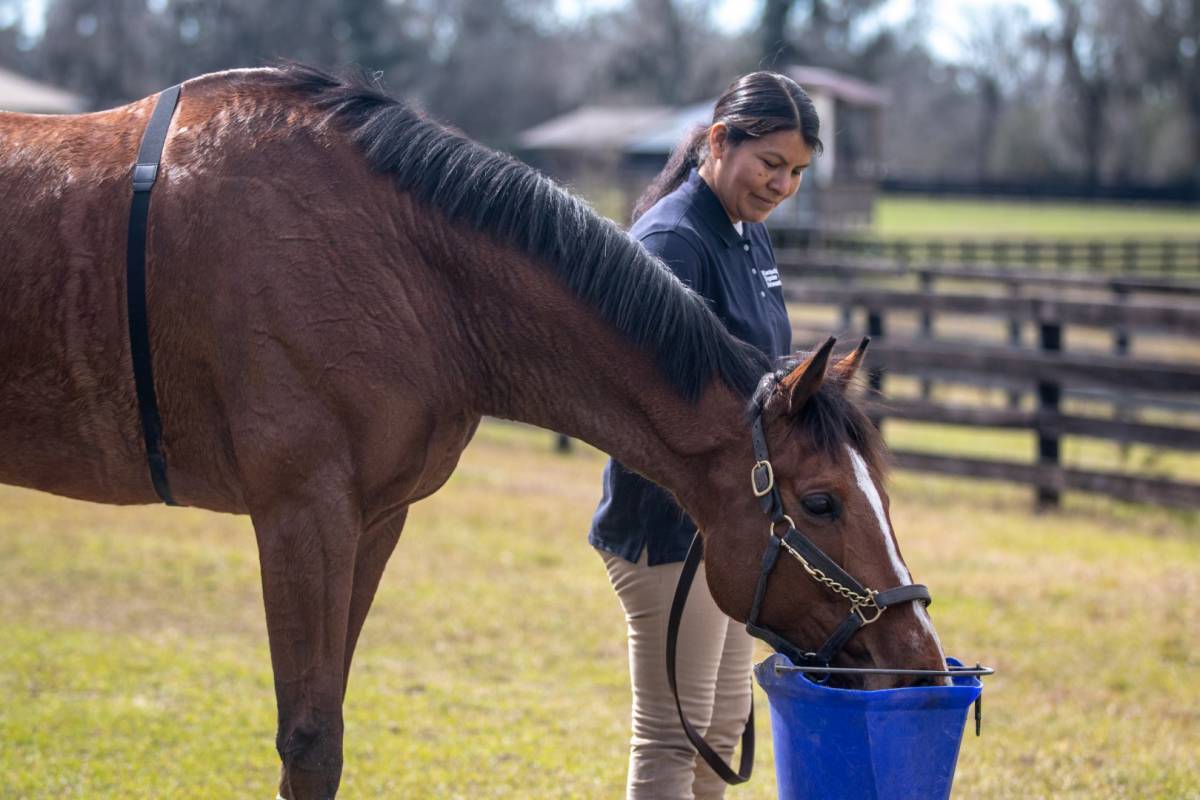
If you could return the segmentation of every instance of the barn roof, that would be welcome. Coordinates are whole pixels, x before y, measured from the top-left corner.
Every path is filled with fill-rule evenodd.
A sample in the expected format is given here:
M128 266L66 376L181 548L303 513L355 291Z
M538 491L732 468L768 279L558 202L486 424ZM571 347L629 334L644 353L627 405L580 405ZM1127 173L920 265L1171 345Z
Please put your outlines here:
M655 130L676 111L666 106L634 107L585 106L549 120L522 133L519 138L521 146L530 149L547 150L624 151L633 142Z
M794 65L781 70L798 83L810 94L823 94L855 106L878 107L887 105L890 101L890 94L881 87L842 73L821 67Z
M710 123L715 97L699 103L680 107L654 106L613 107L609 106L584 106L529 129L519 135L519 145L528 150L590 152L604 151L637 154L668 154L694 125ZM783 70L815 98L824 97L855 106L877 108L890 102L887 91L877 86L829 69L805 66L791 66Z
M5 110L32 113L75 113L83 110L84 104L80 97L64 90L41 83L4 69L0 69L0 109Z

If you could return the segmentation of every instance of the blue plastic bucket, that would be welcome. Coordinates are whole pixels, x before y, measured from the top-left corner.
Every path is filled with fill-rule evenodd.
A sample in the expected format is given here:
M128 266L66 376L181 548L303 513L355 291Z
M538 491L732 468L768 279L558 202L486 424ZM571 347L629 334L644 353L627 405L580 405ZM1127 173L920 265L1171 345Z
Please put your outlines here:
M774 654L755 667L756 678L769 697L779 800L943 800L949 797L967 713L983 689L977 677L955 676L952 685L868 691L829 688L813 682L799 672L777 672L776 665L794 666L783 654ZM961 665L955 659L947 659L951 665Z

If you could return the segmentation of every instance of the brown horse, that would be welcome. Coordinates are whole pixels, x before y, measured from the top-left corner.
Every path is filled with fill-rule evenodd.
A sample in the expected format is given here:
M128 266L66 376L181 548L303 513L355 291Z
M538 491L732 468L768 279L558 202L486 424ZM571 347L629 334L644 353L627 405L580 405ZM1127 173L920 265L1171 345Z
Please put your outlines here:
M358 81L343 81L305 67L290 66L208 75L186 82L168 134L151 206L147 250L150 339L166 460L174 496L182 504L251 516L256 531L279 716L277 746L284 766L280 794L289 800L334 797L342 769L342 704L355 643L410 505L444 484L484 414L534 423L588 441L672 491L703 532L711 594L730 617L746 620L771 528L748 484L754 462L746 409L760 410L784 509L827 554L865 585L882 588L911 583L891 533L878 436L844 392L863 350L827 367L829 346L757 388L772 366L752 348L730 336L702 302L625 234L529 167L479 146ZM111 111L61 118L0 113L0 315L0 481L99 503L155 503L136 404L126 323L125 260L131 165L154 101L151 97ZM848 603L785 557L770 580L758 620L794 641L814 648L845 615ZM855 637L837 659L842 664L944 668L940 646L922 607L904 602ZM896 685L875 677L866 686Z

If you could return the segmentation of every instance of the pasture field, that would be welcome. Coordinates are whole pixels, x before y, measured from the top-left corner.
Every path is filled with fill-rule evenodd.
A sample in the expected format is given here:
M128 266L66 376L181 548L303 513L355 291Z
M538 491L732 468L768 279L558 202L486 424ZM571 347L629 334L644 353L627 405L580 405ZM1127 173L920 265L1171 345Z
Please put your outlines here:
M875 201L873 223L868 233L885 238L904 237L989 239L1004 238L1096 239L1145 238L1200 239L1200 209L1114 202L1023 201L1010 199L935 198L926 196L880 194ZM572 190L586 197L596 210L624 226L628 224L628 212L636 198L635 194L607 183L586 181L572 186Z
M346 703L346 765L342 795L348 798L616 798L622 793L627 745L628 685L623 618L598 556L586 545L585 530L599 492L600 453L581 445L567 456L552 454L550 433L488 420L445 489L415 507L362 637ZM187 509L103 507L0 486L0 797L38 799L144 797L273 798L277 768L273 745L275 713L252 530L247 519ZM901 473L892 479L893 516L909 565L936 597L931 612L949 654L994 665L999 673L986 682L983 737L964 740L956 783L957 798L1200 798L1200 516L1068 495L1064 512L1033 516L1027 489ZM727 797L764 800L775 796L765 697L758 693L760 752L754 780Z
M1110 239L1121 238L1163 238L1200 239L1200 210L1145 205L1110 203L1087 203L931 198L915 196L881 195L876 201L874 222L871 233L884 237L902 237L1025 238Z

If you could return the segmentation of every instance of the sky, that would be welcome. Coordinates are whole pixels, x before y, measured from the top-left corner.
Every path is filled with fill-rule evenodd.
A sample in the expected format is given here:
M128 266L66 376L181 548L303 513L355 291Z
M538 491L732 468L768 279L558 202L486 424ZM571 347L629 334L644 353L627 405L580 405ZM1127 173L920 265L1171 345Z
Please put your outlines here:
M1034 23L1048 24L1059 17L1053 0L929 0L930 10L930 27L927 42L932 52L947 61L960 60L963 55L963 44L969 32L972 17L994 6L1023 6ZM880 15L889 23L898 24L912 15L914 0L888 0Z
M948 61L958 60L963 54L962 42L968 30L971 15L992 6L1025 6L1034 22L1049 23L1057 17L1053 0L924 0L930 7L931 27L928 36L928 44L934 54ZM763 0L715 0L714 18L718 26L729 32L742 31L756 24L762 12ZM568 17L574 17L619 6L630 0L556 0L559 12ZM880 24L899 24L911 16L915 4L922 0L886 0L879 13ZM35 35L40 32L40 22L46 6L46 0L19 0L24 9L25 31Z
M925 0L929 3L931 25L927 42L935 54L946 60L958 60L963 54L962 42L969 30L971 16L992 6L1024 6L1034 22L1048 23L1057 18L1054 0ZM714 19L719 27L729 32L742 31L756 24L762 13L763 0L715 0ZM620 6L629 0L556 0L560 12L569 17ZM879 12L880 24L900 24L911 16L916 0L886 0Z

